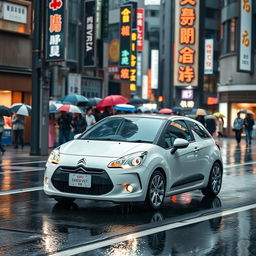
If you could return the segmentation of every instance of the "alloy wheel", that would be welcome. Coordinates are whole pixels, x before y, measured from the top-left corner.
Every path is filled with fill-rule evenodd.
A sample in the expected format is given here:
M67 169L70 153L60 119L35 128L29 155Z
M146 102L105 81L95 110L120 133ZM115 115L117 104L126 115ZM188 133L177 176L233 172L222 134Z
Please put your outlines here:
M150 198L152 205L156 208L158 208L162 203L164 199L164 189L165 183L163 177L160 175L158 174L152 177L154 178L151 179L150 188Z
M221 169L219 165L214 165L212 172L211 178L211 182L212 190L214 193L214 194L218 194L219 190L220 191L222 180L222 173Z

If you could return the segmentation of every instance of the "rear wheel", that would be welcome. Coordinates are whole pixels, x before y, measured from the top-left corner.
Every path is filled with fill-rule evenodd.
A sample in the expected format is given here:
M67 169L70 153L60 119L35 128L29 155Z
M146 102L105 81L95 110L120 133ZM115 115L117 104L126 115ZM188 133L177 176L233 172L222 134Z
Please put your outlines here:
M217 162L215 162L212 168L208 184L206 188L202 189L202 193L206 196L211 197L217 196L219 193L221 189L222 181L222 169L221 165Z
M151 208L155 209L155 210L160 208L162 205L164 200L165 194L165 178L163 174L160 171L156 170L152 175L149 182L146 200L146 202Z

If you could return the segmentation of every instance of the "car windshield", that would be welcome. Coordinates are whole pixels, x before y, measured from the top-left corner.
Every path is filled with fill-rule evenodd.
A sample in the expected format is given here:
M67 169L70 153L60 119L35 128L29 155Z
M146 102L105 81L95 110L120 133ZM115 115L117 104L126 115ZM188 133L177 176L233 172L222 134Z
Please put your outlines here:
M97 124L89 130L82 135L79 139L90 140L105 140L116 141L137 142L141 142L152 143L154 140L160 128L164 121L161 119L147 118L125 117L111 117L113 118L108 118L101 122Z

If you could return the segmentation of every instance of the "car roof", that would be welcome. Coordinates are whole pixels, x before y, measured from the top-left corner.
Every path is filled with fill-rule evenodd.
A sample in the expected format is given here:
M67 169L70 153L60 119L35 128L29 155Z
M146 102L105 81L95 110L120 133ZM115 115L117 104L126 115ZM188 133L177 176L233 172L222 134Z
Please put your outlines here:
M181 119L185 120L198 122L193 119L187 117L181 116L171 115L173 116L168 115L158 114L122 114L118 115L113 115L109 117L126 117L143 118L154 119L171 120Z

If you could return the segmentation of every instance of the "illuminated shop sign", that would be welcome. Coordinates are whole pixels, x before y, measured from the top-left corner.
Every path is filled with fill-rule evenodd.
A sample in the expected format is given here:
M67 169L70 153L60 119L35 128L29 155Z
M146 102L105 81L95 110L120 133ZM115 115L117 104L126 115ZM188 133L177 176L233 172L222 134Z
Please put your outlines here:
M193 100L181 100L180 105L181 107L186 109L190 109L194 108L195 104Z
M95 0L87 0L86 2L85 0L84 11L85 15L84 16L84 36L83 55L84 53L83 62L83 66L86 67L92 67L96 66L96 5Z
M191 89L183 89L185 90L181 90L181 99L184 100L194 100L194 91Z
M239 71L250 72L252 71L252 10L252 0L240 0L240 36L238 65L238 69Z
M175 27L175 42L174 57L175 61L174 64L174 86L198 86L198 63L199 41L199 10L200 0L176 0L176 6L175 10L176 18L175 20L178 21Z
M137 50L139 51L143 51L144 43L144 9L137 9Z
M65 10L65 0L48 0L48 3L46 13L46 60L51 61L57 61L64 60L65 58L65 14L64 16Z
M132 22L132 5L123 5L125 6L121 6L120 11L120 61L119 66L120 64L120 79L130 80L130 70L131 50L131 38L132 28L131 30Z
M137 36L136 29L132 29L131 40L131 50L130 67L130 91L135 92L137 89Z
M213 74L213 58L214 48L213 39L206 39L205 42L205 53L204 70L204 74L207 75Z
M151 88L154 89L158 89L158 72L159 64L158 66L159 56L159 51L155 49L154 49L152 50L151 51Z

